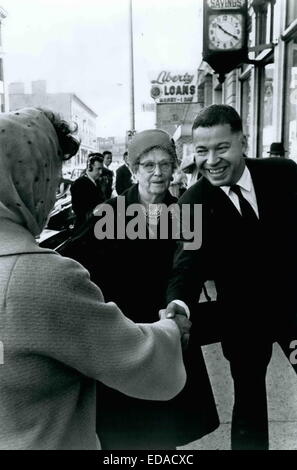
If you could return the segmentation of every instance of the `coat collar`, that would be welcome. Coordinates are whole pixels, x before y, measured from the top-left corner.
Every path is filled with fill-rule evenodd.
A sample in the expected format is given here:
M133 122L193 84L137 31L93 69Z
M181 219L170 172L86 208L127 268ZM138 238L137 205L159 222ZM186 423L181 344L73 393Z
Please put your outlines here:
M126 206L132 204L136 203L140 203L139 198L138 184L134 184L134 185L127 189L121 196L125 196ZM168 206L172 204L177 202L177 199L171 195L171 194L168 189L163 200L163 204L167 204L165 205Z
M7 219L1 219L1 224L0 235L1 239L0 250L0 257L4 256L20 254L37 253L49 253L54 254L55 252L51 250L47 249L40 248L32 234L28 230L22 226L11 221Z

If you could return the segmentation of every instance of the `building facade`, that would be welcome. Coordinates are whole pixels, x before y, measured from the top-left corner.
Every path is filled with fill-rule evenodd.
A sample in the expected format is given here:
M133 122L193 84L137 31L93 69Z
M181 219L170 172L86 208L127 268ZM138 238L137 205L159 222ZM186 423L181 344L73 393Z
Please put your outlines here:
M106 138L102 137L98 137L98 150L101 154L105 151L111 151L113 156L113 160L110 169L115 170L121 165L123 164L123 155L127 148L127 143L124 138L116 137L108 137Z
M189 134L190 124L198 112L202 108L198 98L197 77L197 70L193 71L185 70L181 71L165 69L152 74L151 85L151 96L155 102L154 108L155 110L155 122L156 128L164 130L174 137L176 144L178 158L182 160L184 153L191 152L191 135Z
M253 157L269 157L268 151L272 142L283 142L287 152L285 156L297 161L297 0L249 0L248 4L249 20L249 57L250 63L244 64L227 74L224 83L220 84L212 69L203 61L199 68L198 81L199 94L202 106L206 106L212 103L222 103L234 106L243 118L244 129L248 143L248 156Z
M4 71L4 55L2 37L2 21L6 18L7 14L5 10L1 7L0 8L0 112L3 112L8 111L7 97L7 93L5 84Z
M32 93L25 93L24 83L21 82L9 84L9 106L11 111L24 107L33 106L39 106L46 107L60 114L62 118L68 121L76 122L78 126L78 134L81 140L81 145L78 154L72 159L65 163L65 170L69 172L75 167L81 168L85 168L88 154L98 150L98 144L96 134L96 124L97 114L90 108L74 93L47 93L46 88L46 82L42 80L32 82Z

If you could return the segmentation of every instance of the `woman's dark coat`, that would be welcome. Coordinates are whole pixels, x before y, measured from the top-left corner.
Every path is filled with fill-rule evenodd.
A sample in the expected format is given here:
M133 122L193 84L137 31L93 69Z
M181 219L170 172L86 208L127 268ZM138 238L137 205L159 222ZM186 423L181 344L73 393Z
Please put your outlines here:
M196 344L190 344L190 348L183 353L188 377L185 388L178 396L168 402L156 402L133 399L100 384L97 391L100 396L98 403L103 403L104 407L97 409L98 423L97 431L104 449L168 449L187 444L214 430L219 425L215 403L200 346ZM158 320L158 310L166 307L165 294L177 241L170 239L171 221L168 221L169 231L169 239L119 240L96 240L93 234L96 219L87 235L76 241L76 247L71 254L89 269L92 279L102 290L106 301L115 301L126 316L139 323L153 322ZM132 204L139 203L138 185L134 185L120 197L125 197L125 208ZM118 197L107 201L114 209L115 234L116 228ZM175 204L176 200L168 191L163 202L167 206ZM127 217L126 224L130 221L132 217Z

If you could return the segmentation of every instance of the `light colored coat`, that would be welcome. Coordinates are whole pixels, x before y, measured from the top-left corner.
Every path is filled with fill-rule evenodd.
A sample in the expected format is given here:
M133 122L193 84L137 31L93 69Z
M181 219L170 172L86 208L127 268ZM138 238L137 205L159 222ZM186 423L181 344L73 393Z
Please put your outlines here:
M33 237L25 228L6 219L0 219L0 336L4 349L4 364L0 365L0 449L96 449L95 420L95 379L128 395L143 399L166 400L176 395L184 387L186 376L182 360L178 328L172 320L164 320L148 325L134 323L124 316L113 302L105 303L101 291L90 281L88 272L75 261L62 257L52 251L39 248Z

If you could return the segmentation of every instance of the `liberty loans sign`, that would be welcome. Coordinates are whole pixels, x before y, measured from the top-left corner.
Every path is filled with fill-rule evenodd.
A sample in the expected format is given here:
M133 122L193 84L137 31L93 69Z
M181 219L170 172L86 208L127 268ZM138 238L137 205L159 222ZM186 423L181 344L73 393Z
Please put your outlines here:
M198 101L197 92L197 72L188 72L178 73L166 70L163 70L152 75L151 84L151 96L155 101L157 103L193 103Z

